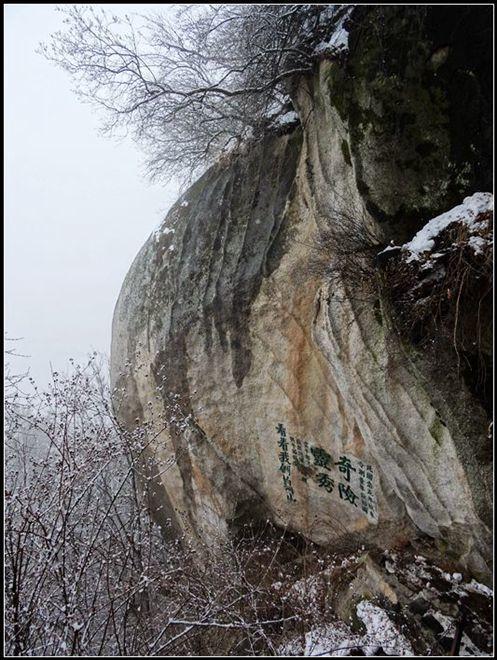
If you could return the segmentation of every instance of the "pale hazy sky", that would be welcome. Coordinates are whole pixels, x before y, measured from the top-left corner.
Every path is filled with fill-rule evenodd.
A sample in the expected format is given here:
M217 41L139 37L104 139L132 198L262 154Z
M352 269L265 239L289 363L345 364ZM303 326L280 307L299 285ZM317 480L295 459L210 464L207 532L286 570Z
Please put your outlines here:
M34 378L45 385L50 372L49 362L57 371L65 370L69 357L81 361L92 349L109 354L112 313L122 282L134 257L150 233L161 220L179 193L176 183L149 185L142 175L142 155L133 143L116 143L98 134L99 115L87 105L80 103L71 90L72 83L68 75L34 52L40 41L47 40L51 32L61 27L61 16L52 5L6 4L4 8L4 41L5 233L5 331L9 336L25 338L16 347L31 358L20 361L23 367L29 365ZM144 12L153 5L100 4L116 13Z

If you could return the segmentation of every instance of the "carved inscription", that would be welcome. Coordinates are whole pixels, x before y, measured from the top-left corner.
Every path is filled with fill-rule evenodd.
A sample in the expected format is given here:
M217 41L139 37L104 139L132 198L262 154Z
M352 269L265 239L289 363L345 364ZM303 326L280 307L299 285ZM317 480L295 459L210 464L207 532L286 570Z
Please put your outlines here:
M295 490L292 484L292 477L308 484L313 484L332 496L338 501L364 514L370 522L376 523L378 519L377 504L375 494L375 479L372 465L354 456L343 454L333 456L323 448L310 442L288 434L286 428L283 423L279 423L276 427L278 438L277 442L278 452L278 469L281 474L283 484L288 502L296 502Z

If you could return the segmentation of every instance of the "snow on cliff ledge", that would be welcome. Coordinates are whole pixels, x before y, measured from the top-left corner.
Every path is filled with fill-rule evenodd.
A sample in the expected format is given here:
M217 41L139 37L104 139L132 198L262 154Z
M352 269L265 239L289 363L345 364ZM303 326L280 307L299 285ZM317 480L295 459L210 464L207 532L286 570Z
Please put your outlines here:
M493 211L493 193L476 192L471 196L465 198L461 204L429 221L414 237L411 241L402 246L402 251L410 253L406 260L407 262L418 260L423 253L431 251L434 246L435 238L445 229L450 225L454 223L458 223L465 224L469 229L471 233L483 229L486 223L485 220L479 219L482 214ZM473 247L477 248L477 244Z
M314 55L321 56L332 55L348 51L348 43L349 33L346 27L347 20L354 8L353 5L345 9L343 13L336 11L336 5L329 5L329 11L331 14L331 18L339 17L328 40L320 42L314 49ZM325 17L327 12L325 11Z

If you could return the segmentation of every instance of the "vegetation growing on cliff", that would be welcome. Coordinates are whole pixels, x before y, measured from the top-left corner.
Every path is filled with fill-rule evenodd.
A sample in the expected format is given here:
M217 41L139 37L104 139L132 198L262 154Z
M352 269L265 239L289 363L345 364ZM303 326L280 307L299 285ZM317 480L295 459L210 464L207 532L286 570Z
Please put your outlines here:
M171 18L165 13L121 21L104 11L76 6L65 8L67 30L54 35L50 44L41 47L45 55L72 75L81 98L105 110L105 131L113 132L122 129L132 135L148 154L148 172L153 177L165 176L171 172L200 172L221 154L236 148L243 141L260 138L271 125L276 131L289 121L292 105L288 93L290 80L312 71L315 58L342 48L343 40L326 42L337 28L343 32L342 22L349 9L340 5L189 5L178 10Z
M492 410L492 284L493 246L493 196L489 193L477 193L471 197L466 198L462 204L432 220L416 234L414 238L403 246L390 246L377 255L376 259L381 275L382 288L392 307L394 322L404 337L419 348L435 354L443 352L451 356L454 371L463 375L468 387L482 404L490 418Z

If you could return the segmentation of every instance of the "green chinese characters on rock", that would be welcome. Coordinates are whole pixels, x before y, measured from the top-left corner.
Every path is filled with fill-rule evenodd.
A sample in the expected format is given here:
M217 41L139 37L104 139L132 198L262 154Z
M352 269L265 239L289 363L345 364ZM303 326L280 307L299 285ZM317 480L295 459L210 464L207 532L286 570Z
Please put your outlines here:
M277 442L279 450L279 470L282 475L283 484L288 502L295 502L296 500L294 495L294 491L291 480L291 466L290 457L288 451L288 444L286 430L283 424L280 422L276 428L278 435L278 440Z
M339 462L335 463L338 467L339 471L345 475L344 477L346 481L350 482L350 475L351 471L357 472L356 470L352 465L350 459L345 456L340 456Z
M292 468L296 470L300 481L306 483L314 483L319 490L330 496L338 503L344 504L368 518L369 522L376 524L378 519L376 499L374 492L374 480L373 465L365 464L361 459L341 453L334 457L322 447L293 435L288 435L284 423L277 423L276 429L278 436L278 470L281 476L284 489L289 502L296 502L295 493L292 483Z
M333 463L331 455L323 449L319 447L311 447L310 450L314 458L314 464L319 467L323 468L330 471Z
M319 473L316 480L318 484L318 486L324 488L327 492L331 493L333 490L335 485L334 480L330 478L327 474L323 473Z

